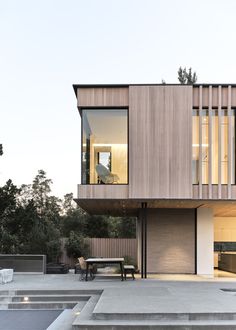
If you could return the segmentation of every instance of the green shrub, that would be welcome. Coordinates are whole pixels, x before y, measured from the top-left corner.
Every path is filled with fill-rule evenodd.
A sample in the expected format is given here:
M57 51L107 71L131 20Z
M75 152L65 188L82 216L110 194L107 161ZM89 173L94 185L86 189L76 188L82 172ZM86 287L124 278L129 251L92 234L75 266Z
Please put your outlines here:
M85 239L81 236L77 234L73 231L71 231L66 243L65 246L67 253L68 257L70 257L77 258L82 256L86 258L89 254L89 246Z

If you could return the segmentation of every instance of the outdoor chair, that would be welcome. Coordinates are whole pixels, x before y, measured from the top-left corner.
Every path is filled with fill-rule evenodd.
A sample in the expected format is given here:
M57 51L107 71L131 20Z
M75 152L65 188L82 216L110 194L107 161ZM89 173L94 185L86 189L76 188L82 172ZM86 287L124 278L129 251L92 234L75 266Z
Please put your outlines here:
M87 264L86 263L86 259L85 261L84 257L80 257L78 258L80 270L80 281L85 280ZM95 276L94 277L93 266L89 266L89 269L88 270L91 280L93 280ZM76 268L77 264L76 266L75 264L75 270Z

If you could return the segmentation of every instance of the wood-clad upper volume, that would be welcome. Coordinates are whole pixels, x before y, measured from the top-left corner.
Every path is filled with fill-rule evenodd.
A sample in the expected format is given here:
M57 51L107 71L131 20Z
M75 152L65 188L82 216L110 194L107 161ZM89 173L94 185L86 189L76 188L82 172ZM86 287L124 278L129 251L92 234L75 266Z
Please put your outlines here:
M192 86L130 86L129 91L129 198L192 198Z

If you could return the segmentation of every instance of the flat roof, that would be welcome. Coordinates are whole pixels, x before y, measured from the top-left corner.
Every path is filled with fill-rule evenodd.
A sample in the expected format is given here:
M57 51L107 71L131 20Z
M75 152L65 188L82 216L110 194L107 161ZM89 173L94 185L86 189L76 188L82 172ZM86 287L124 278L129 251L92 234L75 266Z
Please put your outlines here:
M229 86L236 87L236 83L199 83L191 85L191 84L170 83L163 84L161 83L142 83L144 84L136 83L132 83L128 84L74 84L72 85L76 96L77 96L77 92L76 94L78 88L120 88L124 87L123 88L131 86L185 86L200 87L198 86L209 87L209 86L216 87L221 86L225 87Z

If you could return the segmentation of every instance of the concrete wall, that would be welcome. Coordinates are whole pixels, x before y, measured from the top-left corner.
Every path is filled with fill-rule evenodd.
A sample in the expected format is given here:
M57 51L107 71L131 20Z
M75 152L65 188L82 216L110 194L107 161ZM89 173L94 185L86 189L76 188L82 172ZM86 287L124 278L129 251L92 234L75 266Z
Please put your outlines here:
M206 208L198 208L197 211L197 274L202 275L212 275L213 277L214 265L213 263L214 259L213 235L214 226L213 223L213 213L212 209Z

